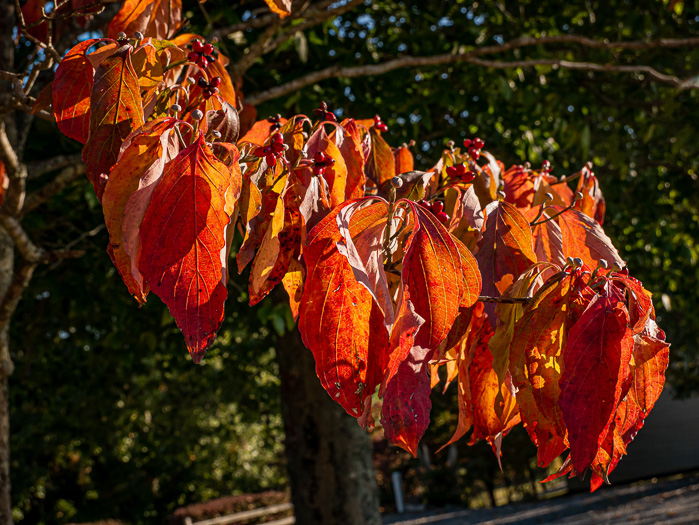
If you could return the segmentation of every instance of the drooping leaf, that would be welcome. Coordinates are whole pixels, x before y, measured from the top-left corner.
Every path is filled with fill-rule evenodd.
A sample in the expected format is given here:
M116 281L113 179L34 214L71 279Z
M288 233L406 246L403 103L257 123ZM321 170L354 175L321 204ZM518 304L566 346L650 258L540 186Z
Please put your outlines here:
M123 140L133 131L143 124L143 112L138 79L131 63L132 48L128 44L121 47L112 55L104 60L97 69L90 98L90 130L89 137L83 149L82 156L88 178L92 183L98 198L101 198L110 169L116 163Z
M408 146L405 144L394 150L395 175L399 175L403 173L409 172L414 170L414 158Z
M427 373L427 349L415 346L411 350L409 355L400 365L394 377L390 380L385 388L381 422L387 439L417 457L417 446L429 423L431 406L430 396L431 390L429 377Z
M337 250L337 245L342 239L336 220L342 206L333 210L310 232L304 252L307 274L299 311L299 327L304 343L314 354L318 377L329 395L351 415L358 418L365 410L365 399L370 398L381 379L385 366L388 344L388 335L381 312L366 287L358 282L346 257Z
M166 39L172 37L177 31L181 25L181 13L182 7L181 0L126 0L123 6L109 24L108 33L110 38L116 39L121 31L131 38L137 31L148 37L160 39Z
M390 147L381 136L379 131L374 127L369 128L369 135L371 138L371 148L368 155L365 168L367 177L373 180L376 185L380 187L395 175L395 161Z
M103 39L90 39L79 43L68 51L57 67L52 89L53 101L53 111L59 131L85 145L89 135L90 121L90 95L93 85L94 68L87 56L89 50Z
M485 208L486 219L476 254L476 259L481 272L483 283L483 296L498 297L523 273L536 261L536 256L533 250L533 241L529 224L515 206L506 202L493 202ZM494 304L488 302L486 309L491 325L495 326Z
M327 167L323 176L330 190L330 203L333 208L345 202L346 198L347 180L348 176L347 169L344 159L340 151L333 141L329 138L325 131L325 127L322 124L315 133L309 137L306 147L308 157L312 159L318 153L322 153L333 160L333 164Z
M141 227L141 240L142 246L139 268L153 291L166 303L183 333L193 361L199 362L213 341L223 319L223 307L227 294L224 266L226 242L225 232L231 218L226 213L231 195L239 195L241 181L238 173L229 169L214 156L201 134L173 160L166 165L162 178L156 187Z
M621 398L622 387L629 374L629 364L633 348L633 337L628 325L628 314L625 307L616 294L609 291L604 295L595 297L580 318L570 330L563 360L563 370L560 381L561 394L559 404L568 430L572 459L575 472L580 475L590 466L606 436Z
M124 219L128 201L138 189L143 179L148 187L150 182L159 180L165 165L177 155L179 144L173 134L178 121L172 117L152 121L126 139L117 163L111 170L102 199L103 212L110 239L108 251L114 263L129 291L139 302L143 303L148 292L148 288L137 268L137 256L132 260L124 246L124 226L130 236L136 235L145 212L145 206L139 218L135 219L133 204L127 222Z

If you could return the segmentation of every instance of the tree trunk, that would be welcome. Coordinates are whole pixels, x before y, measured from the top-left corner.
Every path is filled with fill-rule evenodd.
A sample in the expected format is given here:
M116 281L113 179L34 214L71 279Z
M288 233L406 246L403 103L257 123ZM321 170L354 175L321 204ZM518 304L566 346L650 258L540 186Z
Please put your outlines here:
M381 523L377 488L368 435L358 426L356 419L350 416L327 395L315 373L313 354L303 345L298 329L294 329L278 340L277 351L281 377L282 411L286 435L286 451L293 504L297 523L307 525L377 525Z
M10 483L10 449L9 445L10 433L9 394L9 378L13 369L13 365L9 351L9 327L5 326L0 332L0 524L12 524L12 511ZM0 227L0 299L3 298L13 276L14 246L8 235Z

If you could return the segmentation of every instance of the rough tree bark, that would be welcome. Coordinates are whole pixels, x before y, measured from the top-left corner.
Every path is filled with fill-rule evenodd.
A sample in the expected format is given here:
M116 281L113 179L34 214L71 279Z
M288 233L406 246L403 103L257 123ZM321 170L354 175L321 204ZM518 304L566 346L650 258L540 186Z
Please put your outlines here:
M0 523L9 524L13 523L10 484L10 450L9 446L10 430L9 403L9 378L13 369L13 365L9 351L9 331L7 326L0 331ZM8 235L0 227L0 298L4 297L6 291L10 283L13 274L14 252L14 246Z
M286 451L290 484L297 523L307 525L377 525L381 523L377 488L368 435L358 425L356 419L350 416L337 404L332 401L321 385L315 373L312 353L303 345L298 329L294 329L278 340L277 352L281 378L282 410L286 435Z

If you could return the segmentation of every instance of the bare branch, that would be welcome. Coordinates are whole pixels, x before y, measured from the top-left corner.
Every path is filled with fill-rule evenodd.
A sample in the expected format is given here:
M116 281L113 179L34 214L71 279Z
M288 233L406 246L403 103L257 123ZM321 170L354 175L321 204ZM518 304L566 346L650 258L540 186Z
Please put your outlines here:
M68 166L72 166L80 164L82 161L81 153L70 155L61 155L40 161L32 162L27 164L27 171L28 179L35 179L53 171Z
M61 191L71 183L85 173L85 169L84 164L80 163L66 167L57 175L55 179L38 190L28 195L21 211L21 217L36 208Z
M588 47L611 49L643 49L660 48L699 47L699 38L650 40L622 42L603 42L576 35L562 35L538 38L523 37L501 45L482 47L458 53L421 57L405 56L377 64L349 67L333 66L311 73L265 91L246 96L246 102L256 104L279 97L315 83L331 78L351 78L384 74L396 69L456 63L470 63L484 67L497 68L531 67L544 65L569 69L603 72L644 73L658 81L680 89L695 87L691 83L671 75L666 75L647 65L611 65L555 59L538 59L514 61L492 61L480 59L481 56L504 52L523 47L561 43L573 43Z
M15 311L23 293L30 281L37 264L38 263L31 263L26 261L22 261L14 274L11 282L0 304L0 331L5 329Z
M532 301L532 297L513 298L509 297L499 297L479 296L479 301L487 303L493 303L516 304L526 304Z
M20 162L16 152L12 146L6 131L4 121L0 121L0 159L5 165L7 175L9 179L9 185L5 199L2 206L3 213L11 216L15 216L23 206L25 194L26 182L26 167Z
M17 219L4 214L0 214L0 223L14 242L18 250L24 259L31 263L38 263L44 258L45 252L32 242L32 241Z

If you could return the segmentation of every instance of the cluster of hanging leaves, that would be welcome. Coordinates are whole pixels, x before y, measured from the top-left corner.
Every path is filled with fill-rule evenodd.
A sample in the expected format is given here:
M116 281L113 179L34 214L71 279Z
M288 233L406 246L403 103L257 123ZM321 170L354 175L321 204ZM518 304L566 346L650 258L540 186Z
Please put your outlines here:
M550 166L505 166L486 151L478 138L447 148L431 171L414 171L409 146L391 148L384 138L387 128L380 118L338 121L324 103L312 117L274 118L239 122L237 108L242 108L226 72L226 60L214 46L189 33L172 37L181 24L172 3L128 0L110 26L108 37L80 42L60 62L52 87L52 110L61 132L82 143L86 173L101 203L110 237L108 252L131 294L142 304L152 290L169 306L195 362L200 362L222 323L233 235L243 235L235 261L239 272L250 265L249 298L252 306L282 284L306 345L314 354L317 374L326 392L365 428L373 426L372 399L382 397L381 422L388 439L414 454L429 422L432 390L456 383L459 423L450 444L472 430L471 443L486 438L499 458L502 439L515 425L523 424L538 449L538 463L544 467L569 450L558 476L592 474L592 488L599 487L623 455L662 391L669 346L656 322L650 294L630 273L602 228L605 206L597 179L588 165L569 178L552 176Z

